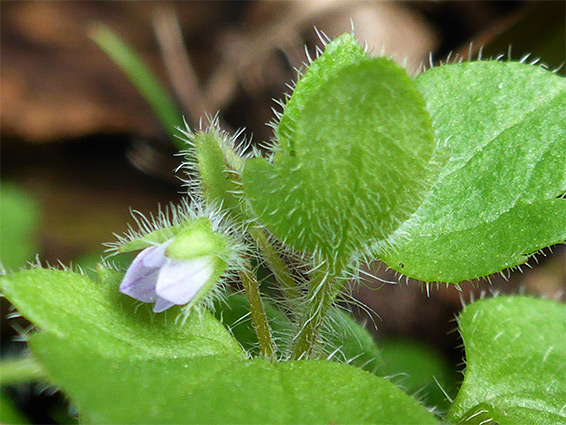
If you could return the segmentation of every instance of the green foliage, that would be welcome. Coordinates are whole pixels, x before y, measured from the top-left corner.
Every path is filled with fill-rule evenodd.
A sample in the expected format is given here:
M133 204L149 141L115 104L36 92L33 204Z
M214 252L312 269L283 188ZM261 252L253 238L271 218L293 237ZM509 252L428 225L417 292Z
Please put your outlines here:
M8 270L13 270L25 265L27 261L31 261L39 250L38 237L37 233L39 224L39 211L35 200L18 187L12 184L2 182L0 186L0 265Z
M65 390L79 407L85 421L95 423L215 423L219 422L278 423L300 422L309 423L372 423L376 421L390 423L435 423L434 417L387 381L345 365L322 362L308 362L270 364L262 360L244 362L239 348L223 327L208 313L202 317L190 316L185 327L176 326L172 317L165 315L153 316L142 306L136 306L116 290L121 274L100 268L98 284L73 272L39 269L24 271L2 278L2 288L7 297L18 307L19 311L42 330L30 336L30 348L44 366L50 379Z
M295 151L295 135L296 123L300 120L307 101L315 96L318 90L333 77L337 71L347 66L369 59L369 55L366 54L353 35L349 34L344 34L327 45L323 54L312 62L297 82L292 95L286 103L284 113L281 117L277 130L278 141L280 149L291 152Z
M566 238L566 199L558 198L566 192L566 80L539 67L516 63L492 62L472 62L433 68L417 78L417 85L424 96L433 121L440 158L444 163L441 175L428 198L402 227L394 250L385 250L379 254L390 267L408 276L425 281L457 282L488 275L525 262L528 254L550 245L563 242Z
M184 123L180 112L174 102L155 76L138 55L117 35L103 25L95 25L90 32L90 36L97 44L122 70L151 107L161 122L172 143L176 145L178 149L183 149L187 146L178 137L177 128L184 128Z
M117 291L123 274L103 268L99 268L100 282L95 282L79 274L67 271L40 269L26 270L0 278L2 293L17 307L19 312L44 332L64 340L79 341L93 351L111 353L117 357L150 358L184 358L220 354L242 358L244 353L221 324L209 312L201 316L191 315L183 328L174 322L179 308L157 316L153 315L147 305L140 305Z
M379 342L383 366L381 372L383 376L387 376L409 394L414 395L426 405L445 411L450 405L443 391L447 392L449 396L455 393L455 377L451 366L441 354L428 345L416 341L397 339L390 339Z
M0 423L7 425L24 424L30 424L31 422L26 418L24 416L13 402L9 396L4 390L0 390Z
M305 84L299 84L290 101L290 115L285 111L281 120L283 138L271 164L259 158L246 161L243 178L245 193L263 224L286 244L300 251L319 254L338 270L346 264L353 252L366 248L369 243L384 239L417 208L428 187L432 167L429 162L433 152L433 135L423 99L410 78L398 65L385 58L359 60L358 46L331 43L324 54L314 62ZM334 67L317 73L319 61Z
M229 147L224 142L218 130L213 126L209 131L196 133L194 141L197 152L198 169L203 192L206 197L208 202L213 205L221 205L223 210L235 214L240 213L240 208L241 200L235 194L241 192L241 189L234 180L234 171L239 171L242 166L242 161L238 156L236 163L229 164L228 159L235 154L229 151Z
M80 407L85 421L92 423L347 423L437 423L432 415L387 381L346 365L326 362L286 362L271 364L263 360L241 362L215 356L186 359L163 358L143 359L119 357L91 351L88 347L47 334L36 334L31 339L32 350L47 366L54 381L66 391Z
M333 361L345 362L373 373L381 374L382 361L380 352L371 334L353 318L347 313L341 310L335 310L333 314L331 324L325 333L322 350L330 356ZM249 304L245 296L241 294L232 294L215 304L215 315L230 331L248 353L254 357L259 354L258 341L251 321ZM284 353L288 351L289 336L293 333L293 326L282 312L271 302L265 302L264 306L276 342L280 351Z
M466 307L459 319L460 330L465 344L467 362L464 382L447 418L450 422L475 424L488 423L489 418L500 425L566 423L566 346L564 338L566 334L566 307L558 302L521 297L502 297L478 301Z
M332 308L345 279L332 280L361 257L377 253L393 270L421 280L455 282L480 277L522 264L531 253L566 239L566 81L542 68L516 63L490 62L466 63L433 68L414 80L388 58L371 59L350 35L345 35L332 42L304 73L287 103L276 133L280 144L270 161L258 157L244 163L216 128L196 134L197 164L205 202L231 217L253 247L240 253L232 267L243 281L247 297L237 294L217 303L216 316L198 309L186 317L178 306L158 315L117 291L124 274L99 265L92 278L66 270L31 269L0 277L0 290L38 330L27 337L36 362L24 360L0 365L2 383L45 378L62 389L78 408L84 423L438 423L433 415L388 380L369 373L408 376L400 385L443 411L448 406L431 379L433 375L445 389L452 379L444 364L426 348L386 343L382 355L368 332L345 313ZM479 301L466 307L459 320L468 359L464 382L445 419L456 423L566 423L566 308L557 302L511 297ZM186 201L152 222L140 220L143 233L119 240L118 251L124 254L176 238L168 247L167 256L186 260L227 250L233 234L210 239L211 222L202 217L207 206ZM111 32L100 26L91 36L125 71L157 112L169 133L181 122L174 105L136 55ZM25 240L36 219L32 204L2 189L2 260L7 267L17 267L32 250ZM284 310L262 300L248 253L260 253L281 286ZM312 258L284 257L289 247L327 263L312 271ZM134 283L144 282L157 268L148 257ZM288 358L306 358L313 353L351 364L322 361L279 361ZM262 226L279 238L283 248L271 243ZM279 359L272 353L271 335L279 346ZM296 281L311 277L308 288ZM17 260L4 260L5 250ZM1 399L3 411L12 408Z

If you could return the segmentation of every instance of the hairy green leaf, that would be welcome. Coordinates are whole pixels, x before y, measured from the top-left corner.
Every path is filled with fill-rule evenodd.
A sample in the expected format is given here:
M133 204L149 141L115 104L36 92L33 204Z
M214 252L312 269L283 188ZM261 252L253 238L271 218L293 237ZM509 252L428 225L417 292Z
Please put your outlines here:
M183 358L219 354L242 357L241 349L222 325L208 312L201 318L192 314L184 326L175 322L180 312L178 308L159 315L152 314L149 305L141 305L130 298L117 292L123 274L100 268L100 282L95 282L82 275L68 271L40 269L27 270L2 277L0 283L4 296L16 306L19 312L41 330L60 338L83 342L90 350L111 353L117 357L151 358Z
M310 64L303 75L299 78L291 96L285 105L284 112L277 128L277 135L280 149L284 150L293 151L295 142L294 135L297 123L305 109L305 105L328 80L332 78L335 72L342 68L369 58L352 34L346 33L329 43L322 54Z
M301 89L301 80L290 102L290 113L285 110L281 123L289 121L279 133L281 142L271 164L259 158L246 162L244 173L244 190L255 212L268 229L287 244L300 251L318 254L333 267L342 267L349 259L353 251L365 249L371 243L385 238L418 207L423 195L427 190L431 172L430 160L434 149L432 130L422 97L405 71L390 60L384 58L360 60L357 55L348 66L338 60L338 68L309 73L308 89ZM310 66L326 60L333 65L326 52ZM332 42L327 49L328 55L336 54Z
M417 84L424 96L432 118L438 147L438 162L444 161L443 170L429 197L391 239L394 248L383 249L380 256L390 267L408 276L425 281L458 282L488 275L525 262L530 254L550 245L563 242L566 238L566 199L560 198L566 191L566 80L539 67L515 63L491 62L471 62L434 68L417 78Z
M177 359L171 358L149 359L127 358L102 355L82 345L42 333L34 335L31 340L32 351L46 365L54 382L59 385L79 407L85 421L91 423L245 423L254 424L321 423L357 423L420 424L437 423L436 419L416 402L388 381L347 365L328 362L284 362L272 364L263 360L247 361L236 361L217 356Z
M495 298L478 301L466 307L459 319L460 331L464 341L467 361L464 382L446 419L455 423L466 423L475 424L496 422L500 425L566 423L566 346L564 338L566 334L566 307L558 302L517 296Z

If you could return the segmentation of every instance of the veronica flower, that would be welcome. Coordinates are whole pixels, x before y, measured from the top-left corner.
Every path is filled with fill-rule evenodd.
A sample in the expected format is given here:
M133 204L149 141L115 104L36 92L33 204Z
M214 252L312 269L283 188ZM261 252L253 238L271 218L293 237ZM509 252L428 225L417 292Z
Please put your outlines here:
M129 267L120 286L120 292L142 302L149 303L155 303L153 311L157 313L176 305L194 304L204 297L212 288L226 267L227 240L224 236L213 231L209 221L205 219L200 219L195 221L186 229L173 238L163 243L149 247L141 251Z

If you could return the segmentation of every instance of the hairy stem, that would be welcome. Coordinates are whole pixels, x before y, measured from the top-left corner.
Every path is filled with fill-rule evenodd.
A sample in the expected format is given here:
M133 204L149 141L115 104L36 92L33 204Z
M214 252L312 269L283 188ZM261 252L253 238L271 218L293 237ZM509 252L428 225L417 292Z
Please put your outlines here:
M46 375L40 364L30 357L19 357L21 358L7 359L3 359L0 363L0 386L40 380L46 379Z
M308 297L309 301L304 321L298 333L294 339L292 350L292 358L296 360L307 359L311 356L316 345L320 328L327 314L341 290L341 285L339 288L335 281L336 273L332 273L324 266L313 274L313 277L309 285L309 290Z
M279 284L286 299L288 307L292 310L296 305L296 301L300 298L301 294L300 288L293 276L288 267L266 235L264 230L256 225L250 225L248 229L249 234L259 249L268 266L273 273L276 280ZM213 137L212 140L214 140L221 151L226 169L232 171L230 178L241 184L240 174L244 166L244 162L240 156L229 146L221 141L221 137ZM251 219L244 208L240 208L238 212L234 214L235 218L243 222Z
M259 248L268 266L274 275L276 280L281 286L282 291L287 300L287 304L291 307L295 305L296 300L300 298L301 294L299 286L293 277L288 267L269 240L262 229L258 227L252 227L248 230L251 236Z
M259 285L255 274L248 261L239 272L250 307L252 322L257 335L260 349L262 356L269 360L275 360L275 347L272 338L272 334L261 298L259 290Z

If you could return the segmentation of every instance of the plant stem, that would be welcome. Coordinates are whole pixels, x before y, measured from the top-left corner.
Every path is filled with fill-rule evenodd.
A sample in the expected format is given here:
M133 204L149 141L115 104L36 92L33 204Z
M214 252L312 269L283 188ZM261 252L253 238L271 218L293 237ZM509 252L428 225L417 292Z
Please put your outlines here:
M252 322L257 335L260 349L262 356L269 360L275 360L275 347L272 338L272 334L261 298L259 290L259 285L257 279L249 262L246 263L239 272L250 307Z
M40 364L30 357L19 357L21 358L3 359L0 363L0 385L6 385L41 380L47 377Z
M268 266L273 273L276 280L279 284L286 299L288 307L292 310L296 305L296 301L300 298L301 294L300 288L286 264L266 235L265 231L261 227L251 224L248 229L248 232L260 250ZM229 146L221 141L221 137L214 137L213 140L217 141L218 146L222 152L226 168L234 172L230 177L241 184L240 174L244 166L244 162L240 156ZM251 219L243 208L239 212L242 216L236 215L242 221Z
M249 232L259 248L268 266L273 273L277 281L281 286L283 293L287 299L287 303L290 307L294 307L296 303L295 302L301 297L300 287L294 279L289 269L274 247L271 243L262 229L254 226L255 227L250 227Z
M292 359L297 360L308 359L312 354L318 337L318 333L323 322L330 308L334 302L341 289L341 285L338 287L335 281L336 273L331 273L324 265L322 268L316 271L309 285L308 299L309 299L307 314L299 332L294 339L294 343L292 349Z

